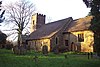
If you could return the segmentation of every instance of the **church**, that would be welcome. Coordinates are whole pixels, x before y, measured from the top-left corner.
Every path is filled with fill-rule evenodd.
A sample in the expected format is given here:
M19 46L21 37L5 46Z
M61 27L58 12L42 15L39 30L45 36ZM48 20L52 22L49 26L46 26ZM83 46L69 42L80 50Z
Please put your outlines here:
M55 46L59 46L60 47L64 46L66 47L66 51L72 51L87 52L93 52L94 35L94 33L93 32L89 30L90 23L92 18L93 18L92 16L88 16L83 18L80 18L75 20L74 21L72 17L70 17L56 21L52 22L46 24L45 21L45 17L46 17L45 15L36 13L37 14L32 15L31 29L31 33L28 38L27 43L28 41L28 47L29 45L30 49L40 51L42 51L43 46L47 45L46 46L48 47L48 51L52 51L53 50Z

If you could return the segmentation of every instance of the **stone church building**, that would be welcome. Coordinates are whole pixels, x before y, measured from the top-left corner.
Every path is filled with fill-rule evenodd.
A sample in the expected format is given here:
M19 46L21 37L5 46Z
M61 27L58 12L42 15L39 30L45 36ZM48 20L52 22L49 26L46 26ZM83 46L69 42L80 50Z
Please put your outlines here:
M35 13L32 17L31 30L31 34L30 34L28 39L27 42L28 40L28 45L30 48L31 49L39 51L42 51L42 48L45 44L48 48L48 51L52 51L54 48L54 47L58 45L59 47L62 46L66 46L66 50L68 51L72 51L87 52L93 52L93 43L94 39L93 36L94 36L93 32L89 30L90 22L92 18L92 16L88 16L84 18L76 19L78 20L73 20L73 18L71 17L67 18L52 22L45 24L45 17L46 17L45 15L36 13L36 15Z

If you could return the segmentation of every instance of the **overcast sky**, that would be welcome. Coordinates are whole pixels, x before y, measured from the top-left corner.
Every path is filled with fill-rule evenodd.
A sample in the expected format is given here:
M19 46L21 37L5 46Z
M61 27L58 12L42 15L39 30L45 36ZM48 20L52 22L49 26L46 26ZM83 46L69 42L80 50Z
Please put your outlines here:
M85 3L84 5L83 0L30 0L31 2L35 4L36 8L36 11L39 13L46 15L46 18L47 22L54 21L62 19L69 17L73 17L73 19L76 19L81 18L86 16L90 10L89 8L86 8ZM15 0L1 0L5 2L3 3L7 2L5 3L16 2L16 0Z

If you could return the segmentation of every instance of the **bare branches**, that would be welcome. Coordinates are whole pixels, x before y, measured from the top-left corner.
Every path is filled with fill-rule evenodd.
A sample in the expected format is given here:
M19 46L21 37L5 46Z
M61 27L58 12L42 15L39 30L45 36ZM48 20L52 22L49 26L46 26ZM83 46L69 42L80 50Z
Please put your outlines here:
M13 31L18 29L9 29L11 30L7 29L9 30L2 30L5 31Z
M7 5L6 9L7 7L8 19L7 20L15 25L12 29L11 29L8 31L13 30L11 31L16 30L19 36L22 35L23 30L26 28L30 21L32 14L35 10L35 5L33 5L33 3L28 2L30 1L24 0L18 0L16 3L8 5ZM21 38L20 36L18 39ZM6 31L7 31L7 30L6 29ZM20 41L20 40L19 39L19 41Z
M16 2L13 6L13 4L7 6L8 10L7 10L9 14L10 19L9 17L10 21L16 21L14 22L20 26L19 24L21 24L23 28L23 25L25 28L27 24L23 24L28 22L29 24L29 21L33 12L35 11L35 7L34 9L35 6L31 3L27 1L23 0L20 0L20 2ZM27 22L27 20L28 20L28 21Z

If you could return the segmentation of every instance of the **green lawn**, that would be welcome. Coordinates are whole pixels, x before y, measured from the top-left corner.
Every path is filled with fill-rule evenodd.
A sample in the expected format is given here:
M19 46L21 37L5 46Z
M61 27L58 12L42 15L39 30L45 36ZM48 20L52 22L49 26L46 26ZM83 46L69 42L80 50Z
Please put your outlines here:
M57 55L53 54L54 53L49 53L49 55L47 56L43 56L42 53L36 53L32 52L32 51L27 53L26 55L19 55L21 56L13 54L11 50L0 49L0 67L100 67L100 59L94 59L96 58L88 59L86 55L80 55L72 54L65 53ZM38 56L38 61L39 62L35 63L34 59L33 59L35 54ZM67 57L69 57L65 59L64 55L67 54Z

